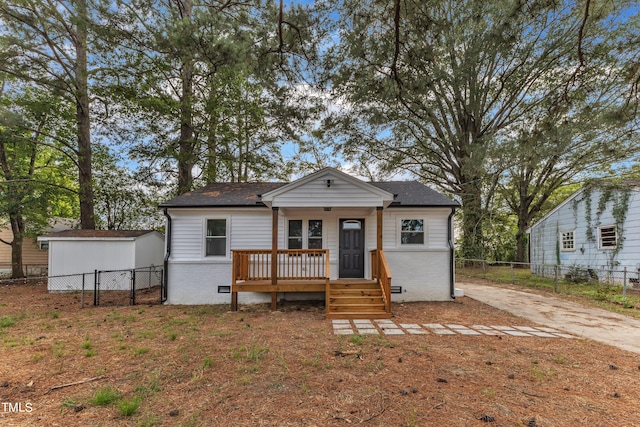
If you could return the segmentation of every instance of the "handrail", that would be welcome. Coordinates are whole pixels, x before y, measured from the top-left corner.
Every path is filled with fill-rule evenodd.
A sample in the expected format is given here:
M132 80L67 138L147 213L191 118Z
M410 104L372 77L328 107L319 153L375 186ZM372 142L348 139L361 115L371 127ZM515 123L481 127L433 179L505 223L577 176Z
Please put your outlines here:
M391 280L392 280L387 260L383 250L379 251L376 249L371 251L372 278L376 280L381 287L383 299L385 304L385 310L387 313L391 313Z
M328 279L330 275L329 249L299 249L291 250L279 249L277 253L277 280L303 280ZM232 269L234 282L241 281L270 280L272 275L271 271L272 251L267 249L257 249L253 250L233 250Z

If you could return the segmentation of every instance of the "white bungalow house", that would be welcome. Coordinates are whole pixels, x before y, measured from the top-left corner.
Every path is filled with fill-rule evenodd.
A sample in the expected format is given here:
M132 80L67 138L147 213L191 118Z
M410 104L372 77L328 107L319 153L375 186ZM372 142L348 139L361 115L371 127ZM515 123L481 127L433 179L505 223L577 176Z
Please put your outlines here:
M634 181L616 185L606 182L588 185L576 192L528 229L530 237L530 262L534 265L552 264L569 267L574 266L597 270L622 270L626 267L631 274L630 279L636 278L640 267L640 182Z
M259 183L215 183L187 193L160 205L166 217L165 286L166 303L172 304L231 303L232 309L237 309L239 292L241 302L271 302L275 309L278 300L324 297L327 318L352 316L389 317L392 294L394 301L452 300L455 296L452 219L454 211L459 205L418 182L365 182L332 168L327 168L290 183L263 182Z

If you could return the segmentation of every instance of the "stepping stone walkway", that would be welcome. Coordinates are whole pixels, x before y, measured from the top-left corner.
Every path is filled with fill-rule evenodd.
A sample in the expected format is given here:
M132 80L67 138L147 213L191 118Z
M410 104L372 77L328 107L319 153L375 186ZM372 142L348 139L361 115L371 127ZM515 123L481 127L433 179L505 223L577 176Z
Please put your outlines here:
M504 335L519 337L560 338L567 338L571 339L575 337L552 328L546 327L514 326L490 325L477 325L467 326L455 324L443 324L429 323L425 324L403 323L397 324L388 319L376 320L359 320L333 319L332 323L334 335L350 335L354 334L367 335L381 334L386 335L423 335L482 336L495 336Z

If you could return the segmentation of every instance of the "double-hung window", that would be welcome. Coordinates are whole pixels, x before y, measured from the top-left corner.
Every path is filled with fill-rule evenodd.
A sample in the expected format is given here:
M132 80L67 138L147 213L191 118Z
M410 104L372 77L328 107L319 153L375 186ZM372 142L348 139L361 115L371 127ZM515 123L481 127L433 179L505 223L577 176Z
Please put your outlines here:
M401 245L420 244L425 244L424 219L401 219Z
M205 251L205 256L226 256L227 248L227 223L226 219L208 219L206 222Z
M322 249L322 241L323 233L322 220L289 220L288 225L288 230L287 249Z

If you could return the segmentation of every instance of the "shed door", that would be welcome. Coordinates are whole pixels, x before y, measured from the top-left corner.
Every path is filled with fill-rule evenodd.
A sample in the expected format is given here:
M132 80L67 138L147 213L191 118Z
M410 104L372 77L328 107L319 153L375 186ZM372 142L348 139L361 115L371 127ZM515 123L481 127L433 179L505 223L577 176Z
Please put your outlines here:
M339 245L339 278L364 278L364 241L364 219L340 219L339 228L340 226Z

